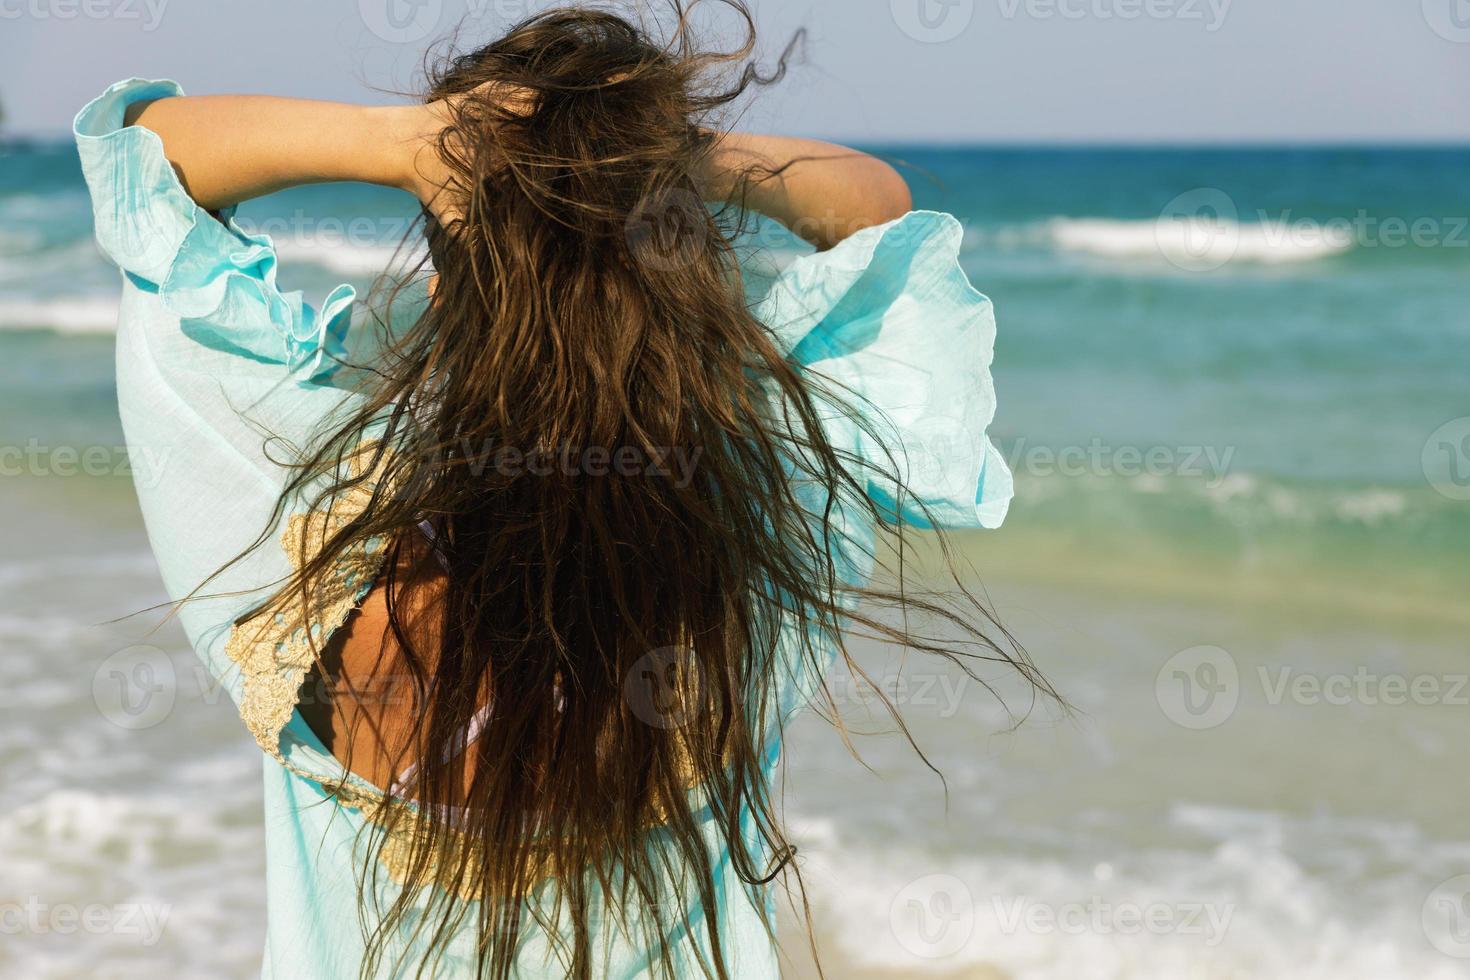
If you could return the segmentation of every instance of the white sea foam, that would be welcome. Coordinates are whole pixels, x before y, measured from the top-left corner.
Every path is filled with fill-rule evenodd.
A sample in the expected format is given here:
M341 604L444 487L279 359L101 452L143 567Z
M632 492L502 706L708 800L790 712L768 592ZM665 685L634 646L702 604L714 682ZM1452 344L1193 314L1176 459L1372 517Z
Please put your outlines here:
M1406 495L1402 492L1385 490L1371 490L1343 496L1335 502L1335 511L1338 517L1347 522L1356 522L1371 526L1377 525L1388 519L1402 516L1406 511L1408 503Z
M89 195L85 189L79 186L71 189L40 193L7 194L0 198L0 213L10 222L18 223L26 221L44 223L56 221L58 215L72 215L90 211Z
M115 296L62 295L49 298L0 297L0 330L46 329L68 334L109 334L115 332L120 304ZM385 271L411 268L417 257L392 245L332 244L310 244L287 240L275 244L288 278L292 268L299 264L312 265L339 276L361 279L372 278ZM8 262L13 268L0 269L8 280L19 281L30 274L22 267L26 262L35 267L28 272L38 272L40 259Z
M1412 516L1411 495L1404 490L1376 487L1354 489L1336 488L1316 488L1286 485L1248 473L1232 473L1217 485L1199 488L1199 493L1206 498L1219 514L1240 516L1241 508L1247 508L1274 522L1303 525L1327 522L1374 527Z
M43 298L0 292L0 330L44 329L67 334L110 334L116 331L119 307L116 295L61 294ZM284 239L274 242L289 287L291 270L298 265L311 265L339 276L366 280L386 271L411 268L418 260L418 254L392 244L320 243ZM22 287L40 277L49 281L68 270L85 270L97 276L96 285L113 282L89 238L61 249L21 254L19 238L0 248L0 282Z
M192 696L181 697L171 716L155 730L131 731L110 723L90 696L93 669L113 641L84 626L73 596L58 587L40 606L37 621L71 637L66 644L40 644L0 628L0 644L10 661L27 663L31 669L4 673L6 726L0 726L0 764L9 803L0 809L0 864L5 870L0 907L5 912L4 974L37 978L185 976L248 976L258 971L263 913L259 753L230 711ZM18 608L0 605L0 627L20 619ZM76 623L58 623L52 607L72 609Z
M81 556L62 555L0 561L0 589L14 591L22 587L64 582L76 588L79 581L91 578L100 578L110 582L143 580L151 583L157 572L157 565L151 553L144 551L120 551Z
M1301 228L1281 222L1244 223L1232 220L1200 217L1191 219L1126 220L1055 218L1045 224L1050 240L1062 251L1084 253L1115 259L1159 259L1185 265L1222 265L1229 262L1272 264L1315 261L1344 253L1352 248L1351 236L1322 228Z
M964 245L968 251L989 247L1005 251L1021 249L1045 249L1124 262L1147 262L1193 270L1213 269L1235 264L1274 265L1317 261L1345 253L1354 247L1350 230L1273 221L1249 222L1211 217L1161 218L1149 220L1131 220L1058 216L1046 220L988 229L968 228Z
M419 254L401 246L397 243L353 243L332 241L318 242L282 238L274 240L276 251L283 265L302 263L315 265L339 275L355 277L373 277L387 270L411 268L418 260Z
M216 758L215 767L230 774L236 785L211 784L205 792L191 792L180 782L160 791L101 792L82 789L56 789L0 817L0 858L5 864L9 934L5 937L7 974L45 979L95 975L122 977L169 975L247 976L259 966L261 912L261 854L259 826L239 821L230 810L259 808L253 769L259 762L242 753L253 765L247 769ZM83 911L102 920L100 929L58 926L60 913Z
M0 285L24 287L42 277L63 277L58 281L75 282L77 275L98 276L97 281L114 279L116 273L90 234L58 244L45 245L41 235L22 231L8 241L0 237Z
M883 976L991 976L1028 980L1157 980L1251 977L1332 977L1338 980L1449 980L1463 977L1460 963L1439 953L1427 942L1422 905L1446 867L1464 858L1463 849L1426 841L1408 826L1370 821L1295 820L1276 813L1246 813L1211 807L1178 807L1173 815L1177 826L1205 838L1197 848L1111 849L1101 861L1097 855L1025 855L1023 847L958 858L942 858L907 847L857 845L823 822L804 824L798 833L818 914L818 928L847 958ZM1358 874L1369 865L1389 872L1367 881Z
M107 334L115 332L118 316L118 299L104 297L60 297L51 299L0 298L0 330L46 329L69 334Z
M8 229L0 228L0 260L16 253L36 247L40 241L40 236L33 231Z
M1139 474L1123 481L1102 475L1084 479L1066 476L1021 474L1019 498L1028 506L1051 504L1063 499L1077 500L1084 497L1094 501L1121 494L1168 498L1174 505L1189 508L1200 507L1238 527L1295 526L1329 530L1333 526L1364 526L1374 528L1419 520L1449 510L1438 497L1392 486L1317 484L1238 470L1214 479L1152 473Z
M1218 504L1227 504L1234 499L1253 496L1258 490L1260 484L1258 478L1246 473L1232 473L1225 476L1216 486L1204 488L1203 493Z

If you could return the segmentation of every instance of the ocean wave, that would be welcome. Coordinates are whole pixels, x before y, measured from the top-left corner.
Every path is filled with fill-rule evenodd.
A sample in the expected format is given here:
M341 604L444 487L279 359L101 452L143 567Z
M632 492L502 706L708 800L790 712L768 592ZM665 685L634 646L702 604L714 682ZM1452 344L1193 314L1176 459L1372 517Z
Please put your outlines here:
M1169 262L1196 263L1222 263L1235 261L1271 264L1313 261L1341 254L1353 248L1350 238L1324 230L1309 234L1280 222L1243 223L1232 220L1199 217L1186 220L1127 221L1096 219L1052 219L1048 224L1052 239L1060 249L1112 258L1161 257Z
M45 329L67 334L110 334L116 331L119 305L116 295L59 295L48 298L0 296L0 330ZM335 275L353 279L370 279L386 271L411 268L418 256L394 245L318 244L286 240L274 242L287 276L298 265L311 265ZM0 256L0 283L34 282L37 277L56 276L69 267L73 269L102 265L89 239L67 248L21 256Z
M111 281L116 274L91 235L48 244L40 233L12 232L9 241L0 233L0 284L33 283L40 277L58 277L60 283L74 283L78 273L104 275Z
M133 628L103 639L86 626L72 575L89 575L125 584L148 556L121 552L96 556L51 557L0 563L0 583L14 602L0 606L0 646L8 652L3 709L16 723L0 729L0 771L13 803L0 813L0 864L5 867L5 900L13 904L3 957L7 975L58 979L81 976L246 976L259 971L260 935L264 924L260 814L260 756L232 712L195 694L180 697L168 719L157 728L131 731L113 724L95 701L95 675L107 652L140 640ZM51 910L92 908L94 915L117 914L116 926L78 938L44 926ZM38 644L8 634L31 618L70 643ZM14 905L24 904L22 929L15 929ZM20 592L42 591L49 600L32 601Z
M92 915L115 915L116 927L88 934L84 943L47 928L26 929L6 937L7 974L44 979L99 975L125 977L208 975L245 976L258 970L262 927L261 844L258 820L242 821L238 814L259 812L259 764L250 752L211 755L211 768L230 777L193 788L181 780L162 786L140 765L132 766L135 788L112 791L55 787L0 817L0 856L7 869L8 898L24 903L42 923L57 908L93 909Z
M90 211L90 199L85 187L72 187L64 189L40 193L28 191L17 193L0 193L0 213L10 223L33 222L39 225L54 223L58 216L74 217L88 215Z
M1101 858L1094 849L997 847L989 854L942 856L891 841L879 849L850 839L826 821L809 821L796 828L819 931L831 931L827 946L877 976L980 976L1042 980L1331 976L1343 980L1448 980L1461 977L1457 963L1431 948L1420 908L1446 868L1465 858L1463 846L1433 842L1404 825L1373 821L1300 820L1276 813L1243 816L1209 807L1175 807L1175 823L1204 833L1198 847L1109 848ZM1365 878L1365 866L1389 872Z
M29 299L7 298L0 299L0 330L35 329L46 329L69 334L109 334L115 332L119 306L117 298L76 296L47 299Z
M403 247L398 243L371 243L367 244L336 242L321 243L278 238L274 243L277 253L283 264L302 263L314 265L339 275L354 277L373 277L386 271L412 268L421 257L422 253Z
M12 591L25 587L43 586L53 583L67 583L74 588L78 582L96 578L107 582L134 581L139 577L148 580L157 574L157 565L151 552L141 550L74 556L63 555L17 560L13 559L0 561L0 589ZM4 622L4 613L0 610L0 623Z
M33 231L0 228L0 260L6 258L9 253L16 253L34 248L40 243L41 239L39 235Z
M1305 228L1274 221L1245 223L1234 220L1208 218L1136 220L1060 217L991 229L972 229L966 239L969 249L988 247L1009 251L1025 248L1037 248L1120 261L1145 261L1193 269L1218 268L1231 263L1270 265L1311 262L1344 254L1354 248L1351 234L1332 228Z
M1244 507L1274 522L1316 526L1332 524L1373 528L1395 520L1425 518L1431 511L1448 511L1443 500L1424 493L1412 494L1407 489L1372 486L1356 488L1314 487L1291 485L1248 473L1232 473L1215 484L1199 488L1199 492L1220 516L1238 516ZM1418 508L1412 506L1416 501L1425 506Z
M94 335L115 333L120 305L116 295L79 295L40 298L0 294L0 330L50 330L65 334ZM419 257L393 245L310 244L286 240L274 243L287 275L297 265L309 265L349 279L369 279L387 271L410 269ZM34 282L38 276L56 276L66 267L84 267L93 248L89 240L69 249L22 256L0 255L0 283ZM93 253L91 265L101 265Z
M1106 509L1116 506L1136 506L1159 514L1159 508L1180 508L1198 518L1207 515L1227 520L1232 526L1366 527L1371 529L1402 521L1449 520L1457 515L1452 502L1428 492L1427 488L1376 484L1334 484L1294 480L1243 471L1189 475L1150 473L1031 473L1023 466L1013 465L1019 483L1018 500L1022 505L1063 506L1077 513L1086 513L1091 505Z
M0 295L0 330L44 329L66 334L110 334L116 331L119 307L117 295L59 295L48 298ZM338 276L356 279L372 278L386 271L411 268L418 256L391 245L311 244L286 240L274 243L287 275L295 265L311 265ZM69 248L25 255L0 255L0 283L34 282L37 277L56 276L68 268L76 269L102 265L89 239Z

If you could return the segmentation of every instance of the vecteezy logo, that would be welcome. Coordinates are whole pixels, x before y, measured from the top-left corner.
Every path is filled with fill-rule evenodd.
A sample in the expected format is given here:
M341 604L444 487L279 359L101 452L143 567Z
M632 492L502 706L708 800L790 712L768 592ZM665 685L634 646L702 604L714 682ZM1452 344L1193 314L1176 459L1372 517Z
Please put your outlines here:
M975 925L974 898L964 882L952 875L934 874L912 881L896 895L890 907L890 926L894 936L905 949L916 956L928 959L945 958L958 952L970 941Z
M1194 730L1210 729L1222 724L1232 716L1238 704L1240 692L1239 672L1235 659L1226 651L1216 646L1198 646L1181 651L1168 659L1156 676L1156 700L1164 714L1177 725Z
M686 189L675 188L650 196L640 202L625 221L625 234L629 249L638 263L658 272L675 272L689 267L696 261L708 242L710 215L699 195Z
M389 43L416 43L428 37L438 25L442 10L442 0L359 0L360 14L365 25L374 35Z
M122 649L108 656L98 668L93 679L93 701L104 718L123 729L136 730L151 728L166 719L172 711L177 691L176 671L168 655L156 647L140 645Z
M1423 471L1431 487L1447 499L1470 502L1470 415L1449 421L1431 434L1424 447L1421 460Z
M626 702L636 718L653 727L666 730L679 728L691 721L701 709L703 702L703 676L693 651L678 645L656 649L640 657L633 665L624 679L623 691Z
M1233 259L1240 245L1239 211L1231 197L1218 188L1198 188L1180 195L1165 205L1155 226L1156 244L1161 255L1172 264L1183 270L1193 272L1208 272L1220 269Z
M975 0L891 0L891 11L895 23L908 36L923 43L942 43L953 40L966 31L973 19L975 11Z
M1470 873L1448 879L1435 888L1426 899L1421 910L1421 922L1426 936L1434 947L1445 955L1461 959L1470 959Z
M1423 0L1423 12L1425 20L1436 33L1447 40L1458 43L1470 43L1470 0Z

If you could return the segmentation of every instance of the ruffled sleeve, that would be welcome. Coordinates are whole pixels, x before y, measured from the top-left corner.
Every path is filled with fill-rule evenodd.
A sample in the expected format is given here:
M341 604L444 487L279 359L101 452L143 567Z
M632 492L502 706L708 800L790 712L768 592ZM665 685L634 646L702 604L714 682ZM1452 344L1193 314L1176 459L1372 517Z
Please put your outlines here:
M363 395L334 376L345 342L355 293L346 285L333 290L320 312L277 285L278 257L270 238L243 233L228 210L217 217L197 206L177 177L157 133L123 123L130 104L182 94L175 82L129 79L111 86L76 115L73 132L91 196L99 248L123 272L116 339L117 402L138 501L166 591L177 604L177 616L212 677L237 701L246 695L240 670L225 651L232 624L292 571L291 556L275 543L308 503L314 487L302 489L302 499L281 500L316 437L357 415Z
M194 203L165 156L161 139L147 128L123 125L128 105L184 94L175 81L134 79L117 82L81 110L74 122L74 133L85 178L91 193L97 240L103 252L141 288L154 292L163 306L179 319L181 332L203 345L303 371L302 379L321 382L341 362L355 291L345 284L332 291L319 312L304 302L300 292L282 292L277 285L277 255L269 236L247 234L236 225L231 208L217 219Z
M751 299L753 313L773 331L793 360L860 415L863 424L856 426L840 411L831 414L828 435L834 445L866 465L867 495L894 516L916 527L993 528L1001 525L1013 494L1012 474L987 433L997 407L990 371L996 327L991 302L972 286L958 262L963 229L952 215L921 211L853 235L829 251L797 257L778 273L760 280Z

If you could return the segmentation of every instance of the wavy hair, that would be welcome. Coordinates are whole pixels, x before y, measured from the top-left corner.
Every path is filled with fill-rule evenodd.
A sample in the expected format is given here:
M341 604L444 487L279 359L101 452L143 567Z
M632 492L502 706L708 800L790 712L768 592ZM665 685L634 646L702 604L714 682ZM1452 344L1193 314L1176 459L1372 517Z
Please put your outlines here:
M450 171L455 216L424 226L437 287L420 316L389 335L367 371L360 410L321 433L297 465L277 511L306 496L323 509L350 493L367 499L284 584L273 603L311 601L345 554L383 542L382 589L390 621L382 652L407 694L398 716L407 736L381 738L388 771L415 770L412 792L384 803L366 824L372 851L394 847L399 889L379 890L380 861L361 869L368 976L382 973L408 933L431 953L398 971L429 976L454 935L471 934L478 977L512 977L521 945L536 932L571 978L599 976L599 937L617 929L645 947L653 974L728 977L728 938L719 927L719 848L728 850L730 871L752 891L783 877L800 894L800 877L766 769L780 718L776 700L802 671L816 684L818 706L836 707L820 678L834 649L858 675L843 634L859 631L952 660L969 673L979 659L1005 661L1049 694L1045 681L958 577L945 597L905 586L906 530L865 496L866 469L828 438L822 420L835 406L863 425L862 405L796 366L746 304L734 246L741 190L723 211L699 204L721 120L750 89L780 80L798 37L769 74L756 67L754 22L740 0L719 0L740 19L745 37L732 51L702 49L685 2L669 0L673 26L656 30L605 10L567 6L531 17L494 42L433 65L425 98L453 107L435 148ZM845 580L840 515L869 519L887 533L882 587ZM942 644L907 627L910 612L944 619L959 639ZM696 964L669 944L681 926L698 935ZM425 525L432 531L433 585L418 574ZM472 752L463 752L462 734L489 705ZM391 297L431 271L423 264L393 284ZM737 182L744 189L780 173L752 169ZM371 433L361 472L343 468ZM382 724L382 715L356 710L353 724ZM694 899L710 914L683 921Z

